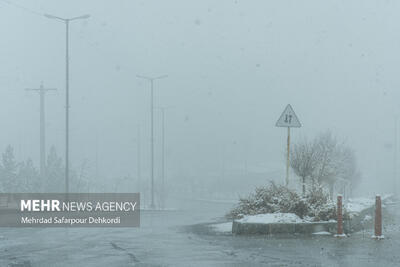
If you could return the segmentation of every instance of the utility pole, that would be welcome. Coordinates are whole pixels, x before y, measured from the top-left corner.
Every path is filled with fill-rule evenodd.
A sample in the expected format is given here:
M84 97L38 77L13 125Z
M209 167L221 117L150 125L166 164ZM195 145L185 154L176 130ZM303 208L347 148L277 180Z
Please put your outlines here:
M150 82L151 88L151 99L150 103L151 129L150 139L151 145L151 204L150 208L154 209L155 208L154 199L154 95L153 90L154 80L162 79L167 77L167 75L160 76L156 77L149 77L138 75L136 76L139 78L144 79Z
M90 17L90 15L84 15L76 17L70 18L63 18L56 16L48 14L44 14L44 16L50 19L55 19L64 23L66 27L65 29L66 39L65 38L66 44L66 52L65 56L66 62L65 68L66 80L66 107L65 105L66 111L66 115L65 119L66 127L65 126L66 133L66 137L65 142L66 146L65 153L65 193L69 193L69 22L82 19L86 19Z
M40 175L42 179L45 175L46 171L46 156L45 135L45 95L47 91L56 90L56 88L44 88L43 83L44 82L42 82L39 88L27 88L24 90L31 91L35 91L39 94L40 98Z

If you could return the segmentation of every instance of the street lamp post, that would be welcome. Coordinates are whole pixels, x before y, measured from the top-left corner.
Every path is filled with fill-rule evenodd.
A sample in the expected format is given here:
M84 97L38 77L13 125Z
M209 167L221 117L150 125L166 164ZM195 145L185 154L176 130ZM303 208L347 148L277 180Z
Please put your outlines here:
M155 208L154 199L154 97L153 88L154 80L162 79L167 77L167 75L160 76L156 77L149 77L138 75L136 76L139 78L144 79L148 81L150 81L151 87L151 101L150 105L151 117L151 134L150 138L151 144L151 206L149 206L153 209Z
M165 184L165 110L166 110L172 107L159 107L160 111L161 109L162 121L162 139L161 143L162 149L161 166L161 170L162 188L162 208L165 208L166 195Z
M393 183L394 189L394 193L397 198L398 188L397 175L398 169L397 171L398 155L398 116L396 115L394 119L394 153L393 158L394 164L394 175L393 180L394 178L394 185Z
M66 146L65 151L65 192L69 194L69 23L72 21L82 19L86 19L90 17L90 15L84 15L76 17L70 18L63 18L56 16L48 14L44 14L44 16L50 19L55 19L65 23L66 29L66 70L65 68L66 74L66 111L66 126L65 124L66 130L66 138L65 142Z

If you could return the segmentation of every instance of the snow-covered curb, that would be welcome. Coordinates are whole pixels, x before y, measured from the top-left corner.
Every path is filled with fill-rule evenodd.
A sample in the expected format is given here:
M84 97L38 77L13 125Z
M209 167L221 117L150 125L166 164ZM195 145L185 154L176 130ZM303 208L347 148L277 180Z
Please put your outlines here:
M336 220L314 222L312 218L301 218L293 213L269 213L267 214L247 215L233 221L232 226L232 232L235 234L276 234L280 233L291 234L298 233L319 235L323 234L336 233ZM349 232L358 231L366 226L372 221L375 204L375 198L357 198L355 199L349 199L344 206L345 211L349 216L350 220L344 220L345 233ZM228 223L223 225L214 226L215 231L224 232L228 232L229 225ZM386 200L390 200L390 195L382 197L383 206L384 208Z
M334 233L336 228L336 222L332 221L326 222L301 222L281 223L283 222L275 223L248 223L236 221L233 221L232 228L232 233L240 235L243 234L306 234L310 234L318 232L327 232Z
M228 233L232 233L232 227L233 223L231 222L226 222L222 223L210 224L211 229L215 232L224 234ZM325 231L317 231L311 233L312 235L321 236L331 236L332 234L331 232ZM315 222L314 224L311 225L315 225Z
M315 232L311 234L316 235L325 235L330 236L333 234L331 233L326 231L322 231L320 232Z
M292 213L271 213L269 214L249 215L237 220L234 220L232 226L232 232L236 234L296 234L294 233L309 234L323 232L334 232L336 225L336 221L330 221L312 222L309 217L303 219Z
M266 214L250 215L245 216L241 219L238 219L237 222L244 223L258 223L262 224L275 223L298 223L307 222L306 220L302 219L295 214L293 213L270 213Z
M213 231L217 232L224 233L232 232L232 222L224 222L226 223L222 223L214 224L210 225Z

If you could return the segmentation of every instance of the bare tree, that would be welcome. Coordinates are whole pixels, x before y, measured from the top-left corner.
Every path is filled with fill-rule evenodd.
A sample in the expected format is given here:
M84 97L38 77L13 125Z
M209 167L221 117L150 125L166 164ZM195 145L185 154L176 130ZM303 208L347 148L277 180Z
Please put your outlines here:
M357 171L356 158L353 150L344 143L339 143L330 131L318 135L311 143L305 140L294 145L291 154L291 166L295 173L302 178L303 188L303 196L305 193L305 184L308 177L310 178L313 186L317 183L321 185L325 184L328 186L331 197L333 197L335 183L339 180L344 180L350 183L355 182L360 176Z
M318 152L318 163L313 174L313 180L315 180L320 184L324 183L328 185L331 197L333 196L333 187L340 168L340 164L338 161L340 157L338 150L338 144L337 140L330 131L324 133L319 135L315 140L315 144L317 148Z
M343 142L338 142L337 138L334 137L330 131L328 131L319 135L315 140L318 152L319 161L313 176L320 184L328 184L330 195L333 197L334 186L338 179L344 179L350 182L356 177L356 158L353 150Z
M290 164L292 168L296 175L302 178L302 193L305 197L306 185L306 177L312 177L316 167L317 166L318 156L317 146L315 144L308 141L305 138L304 140L294 145L293 149L291 151L291 159Z

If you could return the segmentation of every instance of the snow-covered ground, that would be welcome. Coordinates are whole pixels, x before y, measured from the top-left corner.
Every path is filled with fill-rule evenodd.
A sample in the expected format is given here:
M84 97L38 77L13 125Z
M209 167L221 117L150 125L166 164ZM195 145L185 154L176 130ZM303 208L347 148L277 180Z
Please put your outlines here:
M372 208L375 206L375 199L374 197L368 198L364 197L361 197L357 198L352 198L347 201L344 206L347 213L348 212L350 216L351 217L356 216L360 214L362 211L367 209ZM385 207L386 202L391 203L389 200L392 195L386 195L381 198L382 202L382 206ZM373 218L367 214L363 220L364 222L369 221ZM395 202L392 203L396 204Z
M141 210L141 228L2 228L0 242L0 266L24 267L65 266L99 267L104 266L205 266L233 266L237 260L225 253L223 248L219 248L200 238L195 234L186 230L186 227L204 221L210 221L219 216L223 215L233 205L194 201L187 200L175 211Z
M232 224L228 222L223 223L196 225L201 221L211 221L224 214L232 206L219 203L185 201L188 207L180 207L179 211L169 212L146 211L141 214L141 228L85 228L63 229L1 228L0 247L0 266L24 266L28 267L41 266L172 266L363 266L400 266L400 227L384 225L385 240L379 241L371 239L372 232L355 234L345 239L330 238L319 232L309 236L242 236L236 236L228 234L216 234L215 231L230 232Z
M355 198L353 199L349 199L345 206L347 212L352 213L359 213L364 210L369 208L375 205L375 199L373 198Z
M140 207L140 210L143 211L179 211L179 209L175 208L167 207L169 208L161 208L157 207L155 208L148 206L143 206L145 207Z

